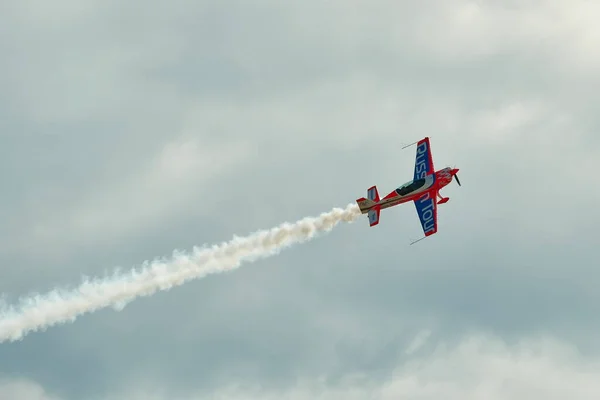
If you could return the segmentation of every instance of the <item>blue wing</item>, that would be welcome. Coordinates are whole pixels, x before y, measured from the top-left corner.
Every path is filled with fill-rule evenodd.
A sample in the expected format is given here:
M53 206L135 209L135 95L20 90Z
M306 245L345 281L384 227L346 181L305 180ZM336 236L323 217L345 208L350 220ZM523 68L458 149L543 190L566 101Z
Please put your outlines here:
M414 180L420 179L435 172L433 162L431 150L430 145L429 137L426 137L417 143L416 157L415 161L414 176Z
M423 231L426 237L436 233L437 231L437 210L436 193L434 189L426 193L425 193L418 199L413 201L415 205Z

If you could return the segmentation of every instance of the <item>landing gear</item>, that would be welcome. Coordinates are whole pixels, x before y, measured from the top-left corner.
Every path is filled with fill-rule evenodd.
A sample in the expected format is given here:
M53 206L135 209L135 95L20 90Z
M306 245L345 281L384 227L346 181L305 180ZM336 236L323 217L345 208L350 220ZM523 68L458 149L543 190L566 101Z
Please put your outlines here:
M440 199L437 204L443 204L449 201L449 197L442 197L439 193L438 191L437 195Z

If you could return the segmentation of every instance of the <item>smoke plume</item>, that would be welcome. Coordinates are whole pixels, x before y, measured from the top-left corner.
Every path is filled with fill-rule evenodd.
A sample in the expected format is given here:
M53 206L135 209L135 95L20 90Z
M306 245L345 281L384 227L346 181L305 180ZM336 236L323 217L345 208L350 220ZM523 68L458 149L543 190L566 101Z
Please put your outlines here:
M224 272L238 268L242 262L250 262L276 254L286 247L312 239L319 233L331 231L339 222L353 222L361 214L356 204L349 204L345 209L335 208L317 217L308 217L293 223L284 223L277 227L267 230L262 230L245 237L234 236L230 241L208 247L196 247L189 253L175 252L170 260L145 261L140 267L125 274L118 274L100 279L86 280L73 290L55 289L44 295L35 295L21 299L17 305L5 306L0 313L0 342L19 340L31 332L44 330L54 325L74 321L81 315L111 306L119 311L129 302L139 297L149 296L160 290L164 291L183 284L189 280L201 278L209 274Z

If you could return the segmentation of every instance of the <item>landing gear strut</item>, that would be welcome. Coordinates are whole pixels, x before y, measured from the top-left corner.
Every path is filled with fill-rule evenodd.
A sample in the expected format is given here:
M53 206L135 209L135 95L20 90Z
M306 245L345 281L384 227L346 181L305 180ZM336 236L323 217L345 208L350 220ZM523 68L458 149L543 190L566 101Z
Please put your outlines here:
M449 197L442 197L439 193L438 191L437 195L440 199L437 204L443 204L449 201Z

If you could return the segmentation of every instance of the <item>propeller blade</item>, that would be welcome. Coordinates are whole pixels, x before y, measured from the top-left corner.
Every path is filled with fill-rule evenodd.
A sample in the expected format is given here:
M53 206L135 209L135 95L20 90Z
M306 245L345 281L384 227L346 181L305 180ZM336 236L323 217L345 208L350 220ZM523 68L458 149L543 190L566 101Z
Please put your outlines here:
M459 179L456 173L454 176L454 177L456 180L459 186L461 186L460 180Z

